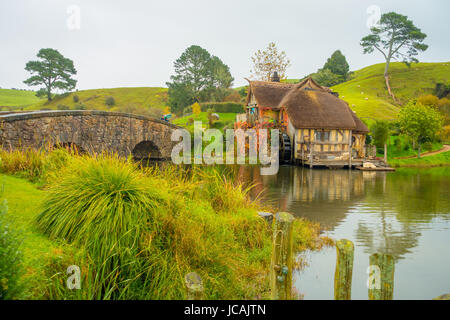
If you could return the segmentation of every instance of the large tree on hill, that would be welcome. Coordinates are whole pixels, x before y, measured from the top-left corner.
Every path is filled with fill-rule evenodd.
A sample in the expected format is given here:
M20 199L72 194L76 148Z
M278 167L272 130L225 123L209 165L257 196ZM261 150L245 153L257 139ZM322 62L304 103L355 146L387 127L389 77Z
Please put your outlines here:
M72 90L75 88L77 81L71 78L71 77L77 73L72 60L66 58L57 51L57 50L49 48L45 49L43 48L38 52L37 57L40 59L36 61L29 61L26 65L25 69L31 73L31 77L24 81L24 83L30 86L45 86L37 91L37 97L47 96L48 101L52 100L52 90L57 89L68 91Z
M174 62L175 74L171 76L171 82L166 83L169 89L169 104L173 112L178 113L182 112L184 108L196 102L207 101L211 99L215 99L223 90L231 87L233 80L228 66L223 63L218 57L212 55L206 50L197 45L192 45L184 51L182 55Z
M252 76L258 80L266 81L270 81L272 74L276 71L281 79L286 79L286 70L290 65L290 61L287 57L285 51L279 52L275 44L276 43L271 42L265 50L259 50L251 57L253 64L253 70L251 70Z
M420 29L414 25L412 21L406 16L398 14L394 12L390 12L382 15L378 25L371 28L371 34L363 38L360 44L364 49L364 53L371 53L376 49L384 56L386 63L384 73L387 89L392 98L396 100L389 83L389 65L392 59L400 59L408 65L412 62L418 62L417 56L420 51L425 51L429 46L423 43L426 36Z

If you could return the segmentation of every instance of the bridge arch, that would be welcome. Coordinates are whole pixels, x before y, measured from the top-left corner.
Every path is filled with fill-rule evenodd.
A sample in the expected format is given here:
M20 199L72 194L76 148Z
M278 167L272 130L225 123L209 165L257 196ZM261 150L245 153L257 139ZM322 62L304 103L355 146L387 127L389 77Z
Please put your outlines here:
M4 148L19 149L24 148L47 149L57 145L75 145L82 150L91 153L99 153L103 151L113 152L125 157L134 153L149 151L161 158L170 158L172 147L177 142L172 142L170 138L173 131L179 127L167 122L139 115L122 113L91 110L63 110L59 111L45 111L0 115L0 146Z
M152 141L150 141L146 140L141 142L136 145L132 151L132 155L134 159L139 160L148 159L152 160L153 159L161 159L163 158L160 150L158 146Z

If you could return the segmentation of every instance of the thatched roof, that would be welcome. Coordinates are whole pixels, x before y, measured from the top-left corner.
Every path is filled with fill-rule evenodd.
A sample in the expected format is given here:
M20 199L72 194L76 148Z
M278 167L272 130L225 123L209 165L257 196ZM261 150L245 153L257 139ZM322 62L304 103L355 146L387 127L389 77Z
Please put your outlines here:
M294 127L299 128L313 128L336 129L356 129L356 125L351 111L346 103L328 92L321 90L304 89L299 83L299 86L293 89L284 97L279 106L285 109Z
M346 102L331 94L332 90L319 84L310 77L297 84L276 82L256 81L249 81L249 88L247 98L247 106L253 94L258 107L276 109L284 108L288 114L290 120L295 128L303 128L344 129L351 129L356 132L367 133L369 130L350 108Z
M270 108L277 109L279 104L283 98L296 84L275 82L255 81L249 81L249 86L246 103L247 105L249 104L251 95L253 94L259 107L266 108L264 107Z

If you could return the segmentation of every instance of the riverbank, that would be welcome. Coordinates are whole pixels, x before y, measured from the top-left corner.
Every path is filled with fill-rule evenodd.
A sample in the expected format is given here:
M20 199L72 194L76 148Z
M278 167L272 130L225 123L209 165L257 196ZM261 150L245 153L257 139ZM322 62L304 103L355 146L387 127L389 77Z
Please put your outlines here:
M206 299L263 299L269 297L269 282L267 277L272 247L271 230L256 212L270 209L255 201L250 201L247 195L249 188L240 184L234 184L225 172L220 172L214 167L196 167L186 170L180 167L168 166L164 169L142 168L128 161L109 155L92 157L72 155L62 149L47 153L18 153L0 152L3 191L1 198L9 203L6 218L14 230L20 231L22 258L21 293L15 298L30 299L184 299L184 274L194 271L199 273L204 281ZM298 218L294 225L294 246L297 251L320 248L319 225ZM66 289L67 269L69 265L78 265L81 270L81 290Z
M395 159L388 159L388 164L392 167L398 168L399 167L431 167L450 166L450 150L445 152L439 153L419 158Z

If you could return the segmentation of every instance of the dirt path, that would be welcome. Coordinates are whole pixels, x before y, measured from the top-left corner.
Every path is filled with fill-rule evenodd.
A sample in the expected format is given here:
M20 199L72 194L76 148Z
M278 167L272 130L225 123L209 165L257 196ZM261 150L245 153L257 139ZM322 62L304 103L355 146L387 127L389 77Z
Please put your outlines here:
M421 154L421 157L425 157L434 155L445 152L450 151L450 145L443 145L443 149L442 147L441 149L436 151L428 152ZM417 156L409 156L407 157L397 157L393 159L408 159L417 158Z

